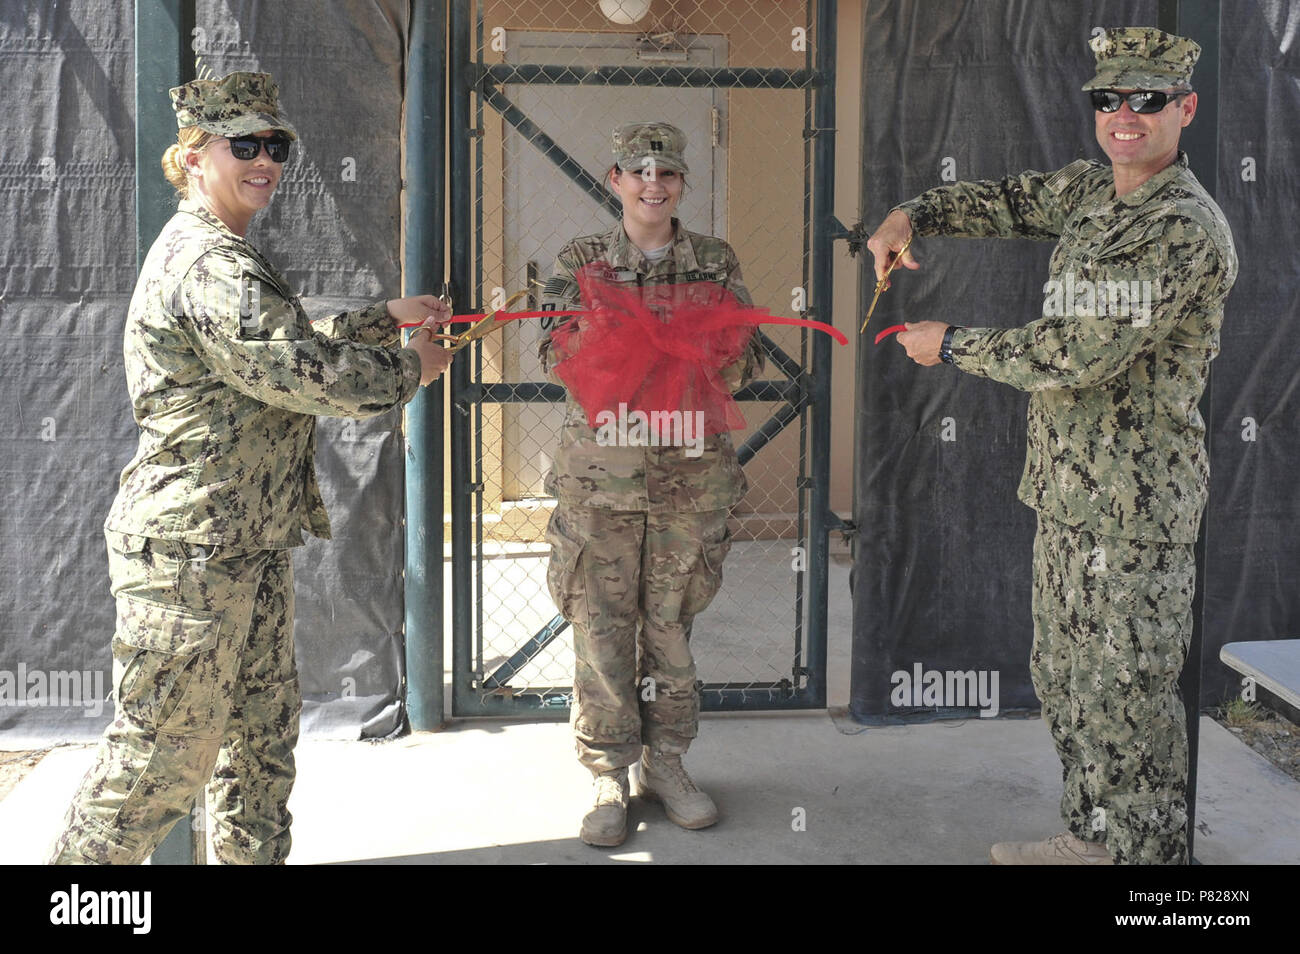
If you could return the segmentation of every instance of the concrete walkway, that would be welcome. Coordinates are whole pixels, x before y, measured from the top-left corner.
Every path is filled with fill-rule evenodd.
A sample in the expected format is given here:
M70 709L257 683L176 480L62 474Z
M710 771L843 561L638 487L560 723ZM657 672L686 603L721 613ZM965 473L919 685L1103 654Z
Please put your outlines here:
M633 801L629 838L619 849L590 849L575 837L589 798L590 776L576 763L568 724L471 720L390 742L304 740L297 750L299 777L289 806L295 818L292 863L372 862L393 863L986 863L992 841L1040 839L1059 830L1060 766L1041 720L1008 718L877 728L858 725L836 710L790 714L706 714L686 763L697 780L718 802L724 818L714 829L687 833L667 821L660 806ZM1196 856L1202 863L1300 863L1300 786L1209 718L1202 718ZM41 863L58 831L66 806L93 757L89 745L53 750L0 804L0 863ZM833 598L828 608L828 693L833 707L849 700L851 612L847 598ZM840 552L830 566L832 594L847 594L848 559Z
M468 722L386 743L307 741L299 746L299 779L290 804L295 818L292 863L603 863L614 862L782 864L789 863L985 863L991 841L1032 839L1058 831L1059 768L1045 727L1038 719L998 719L870 729L821 712L795 715L707 715L687 762L698 781L714 795L725 815L717 827L703 832L685 832L668 822L659 806L633 801L629 840L619 849L590 849L574 837L590 784L573 759L568 726L562 723ZM1205 864L1300 864L1300 786L1211 720L1202 719L1197 858ZM90 747L65 747L52 752L0 805L0 863L40 863L57 831L65 806L91 759Z

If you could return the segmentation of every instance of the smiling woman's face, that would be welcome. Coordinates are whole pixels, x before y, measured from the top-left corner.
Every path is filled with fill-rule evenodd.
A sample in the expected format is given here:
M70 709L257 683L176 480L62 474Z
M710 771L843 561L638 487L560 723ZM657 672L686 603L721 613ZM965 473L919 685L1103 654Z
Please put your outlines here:
M240 160L232 154L228 140L218 137L201 150L191 151L187 156L187 164L194 185L195 196L233 231L243 236L253 215L267 206L283 171L283 165L270 159L264 147L253 160ZM257 138L266 139L274 134L270 129L255 133Z
M630 219L648 227L670 222L680 200L683 188L683 177L677 171L662 169L655 170L654 174L620 170L611 170L610 184L622 202L625 220Z

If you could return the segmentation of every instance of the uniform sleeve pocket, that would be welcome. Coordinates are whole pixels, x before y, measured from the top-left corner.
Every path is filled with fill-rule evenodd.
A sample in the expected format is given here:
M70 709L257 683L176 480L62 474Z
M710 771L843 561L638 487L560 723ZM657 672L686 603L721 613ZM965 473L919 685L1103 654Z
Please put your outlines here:
M121 595L117 599L117 628L113 643L116 696L121 714L136 723L180 734L206 734L215 730L218 693L217 660L221 616L194 612L184 607L162 604Z
M113 531L106 531L106 538L110 546L123 555L134 555L142 553L145 549L149 539L146 535Z
M275 341L301 340L311 336L310 323L296 298L286 297L283 290L263 276L246 270L241 276L238 319L240 338L244 340Z

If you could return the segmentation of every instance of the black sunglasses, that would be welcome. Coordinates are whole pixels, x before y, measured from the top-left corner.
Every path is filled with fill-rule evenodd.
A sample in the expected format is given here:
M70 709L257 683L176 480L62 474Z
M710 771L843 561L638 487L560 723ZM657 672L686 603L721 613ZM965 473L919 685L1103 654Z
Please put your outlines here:
M241 160L251 160L256 159L264 145L269 158L276 163L284 163L289 157L291 141L287 135L277 134L264 138L260 138L252 135L232 137L227 137L232 155Z
M1090 97L1095 110L1106 113L1119 111L1122 103L1126 101L1133 112L1141 114L1157 113L1163 110L1169 102L1190 94L1192 90L1177 91L1171 94L1161 91L1138 91L1123 93L1112 90L1090 90Z

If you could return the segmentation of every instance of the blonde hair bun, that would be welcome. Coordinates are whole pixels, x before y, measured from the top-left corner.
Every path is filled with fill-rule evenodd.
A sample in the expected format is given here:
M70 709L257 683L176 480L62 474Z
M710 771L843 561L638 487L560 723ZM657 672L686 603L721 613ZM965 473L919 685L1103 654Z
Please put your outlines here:
M161 160L161 168L166 179L175 188L179 198L184 199L189 198L189 177L184 158L184 153L187 148L201 149L218 136L195 126L179 129L176 143L171 144L165 151Z
M163 155L161 164L164 175L169 183L174 187L181 198L186 198L188 191L188 176L183 163L183 147L178 143L174 143L167 148Z

